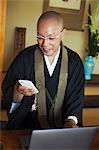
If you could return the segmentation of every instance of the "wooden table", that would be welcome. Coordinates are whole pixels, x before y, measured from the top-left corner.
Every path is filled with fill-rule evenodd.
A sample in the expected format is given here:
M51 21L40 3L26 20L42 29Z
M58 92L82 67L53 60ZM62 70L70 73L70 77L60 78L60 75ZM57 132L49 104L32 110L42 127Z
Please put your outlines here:
M19 137L22 136L27 136L31 135L32 131L30 130L10 130L12 131L7 130L4 130L0 131L0 144L3 145L3 148L1 149L0 150L21 150L21 146ZM92 149L99 150L99 131L97 131L96 136L92 144Z
M4 147L0 149L1 150L21 150L21 146L20 139L19 137L22 136L26 136L31 135L32 131L30 130L4 130L0 131L0 144Z

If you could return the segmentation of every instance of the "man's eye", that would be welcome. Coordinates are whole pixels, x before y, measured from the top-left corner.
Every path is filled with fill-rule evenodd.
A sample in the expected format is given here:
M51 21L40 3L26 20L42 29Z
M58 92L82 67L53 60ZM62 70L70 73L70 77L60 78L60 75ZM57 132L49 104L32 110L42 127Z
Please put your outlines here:
M54 40L56 38L54 37L50 37L49 40Z
M36 38L39 40L42 40L42 38L40 37Z

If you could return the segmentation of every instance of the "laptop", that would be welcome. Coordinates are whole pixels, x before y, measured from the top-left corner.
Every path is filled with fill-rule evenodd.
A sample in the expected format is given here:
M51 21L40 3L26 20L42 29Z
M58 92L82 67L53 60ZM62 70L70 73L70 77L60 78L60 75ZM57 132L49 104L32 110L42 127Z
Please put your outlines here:
M99 130L99 127L82 127L78 128L70 128L56 129L52 129L36 130L32 131L31 139L29 136L29 138L24 137L23 140L25 143L25 147L22 149L27 150L25 149L34 150L42 150L46 149L51 150L67 150L65 149L73 150L71 149L87 150L91 148L92 142L95 136L97 130ZM21 140L22 142L22 139ZM27 140L28 139L30 140ZM26 145L27 144L29 145Z

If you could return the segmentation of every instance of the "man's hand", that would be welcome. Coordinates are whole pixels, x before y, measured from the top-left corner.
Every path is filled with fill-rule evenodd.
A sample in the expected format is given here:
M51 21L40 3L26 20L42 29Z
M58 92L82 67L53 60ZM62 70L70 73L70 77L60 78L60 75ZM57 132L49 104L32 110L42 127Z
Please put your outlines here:
M19 103L19 101L20 103L23 98L23 96L33 96L31 95L36 94L34 90L32 89L30 89L21 85L18 83L16 83L14 89L14 95L13 100Z
M67 128L78 128L78 127L73 119L67 119L65 122L64 127Z

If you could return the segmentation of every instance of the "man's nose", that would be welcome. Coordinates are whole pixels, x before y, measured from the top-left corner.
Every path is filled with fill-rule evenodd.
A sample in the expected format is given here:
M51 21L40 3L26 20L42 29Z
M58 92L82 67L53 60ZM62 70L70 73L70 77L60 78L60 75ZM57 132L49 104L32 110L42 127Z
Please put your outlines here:
M49 42L48 38L44 38L46 39L43 39L43 45L46 46L47 46Z

